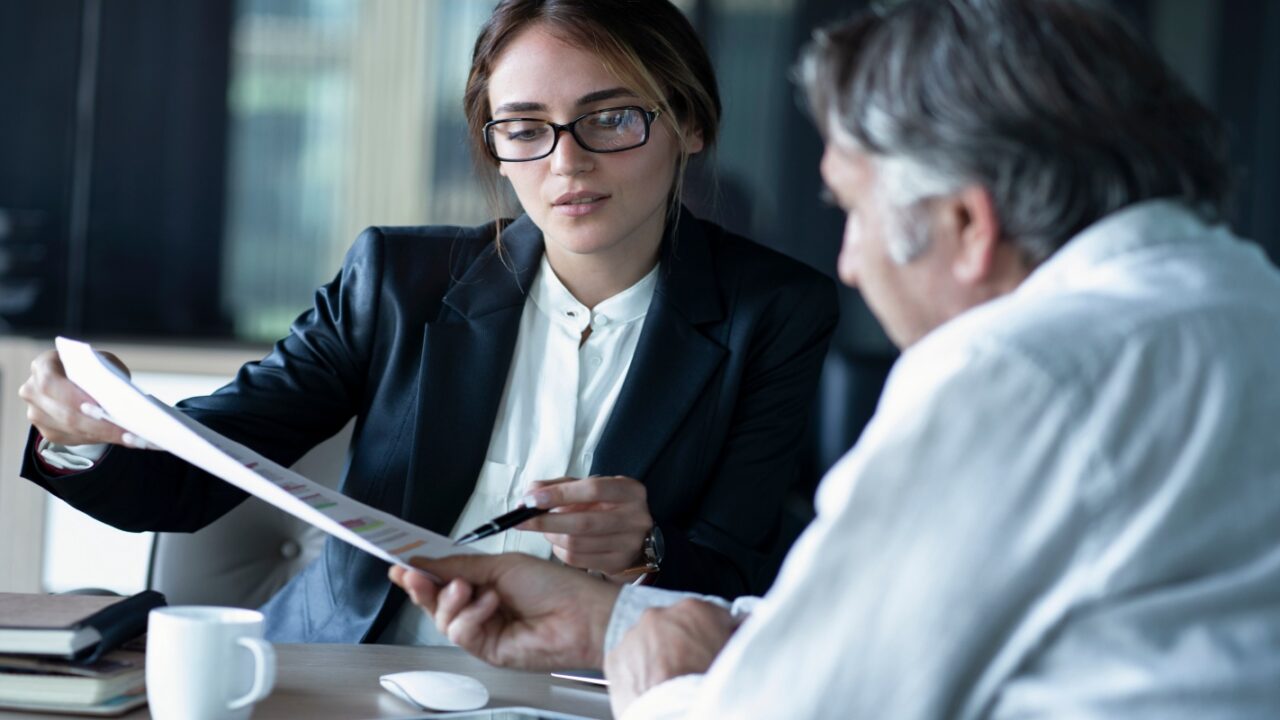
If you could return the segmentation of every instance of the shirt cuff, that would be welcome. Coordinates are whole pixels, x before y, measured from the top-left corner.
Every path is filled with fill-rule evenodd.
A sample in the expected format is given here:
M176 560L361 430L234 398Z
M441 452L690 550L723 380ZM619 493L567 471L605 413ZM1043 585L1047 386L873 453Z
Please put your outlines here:
M67 446L54 443L45 438L41 437L37 443L36 452L37 459L53 470L61 472L78 472L90 469L97 463L110 447L107 443Z
M703 678L702 674L691 674L670 679L651 688L631 703L619 720L673 720L686 717L688 711L692 705Z
M603 650L606 656L617 645L631 628L637 623L644 611L651 608L666 607L673 605L685 599L695 599L713 603L729 609L729 604L720 598L637 585L624 585L613 608L606 631Z

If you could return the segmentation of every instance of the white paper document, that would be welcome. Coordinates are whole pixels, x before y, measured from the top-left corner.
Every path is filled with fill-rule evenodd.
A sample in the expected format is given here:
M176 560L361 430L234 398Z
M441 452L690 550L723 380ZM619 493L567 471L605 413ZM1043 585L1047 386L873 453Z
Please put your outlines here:
M414 556L440 557L476 551L455 547L449 538L417 526L320 485L215 432L137 388L120 370L105 360L87 344L59 336L55 343L68 378L95 399L116 425L308 523L383 560L408 567L407 559Z

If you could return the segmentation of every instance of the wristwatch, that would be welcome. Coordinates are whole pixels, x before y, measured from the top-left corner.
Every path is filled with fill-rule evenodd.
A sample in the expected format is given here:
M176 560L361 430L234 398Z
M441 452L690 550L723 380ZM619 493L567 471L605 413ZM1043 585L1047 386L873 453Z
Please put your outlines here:
M642 546L642 555L644 562L644 573L655 573L660 570L660 566L665 554L665 544L661 530L655 524L644 538Z

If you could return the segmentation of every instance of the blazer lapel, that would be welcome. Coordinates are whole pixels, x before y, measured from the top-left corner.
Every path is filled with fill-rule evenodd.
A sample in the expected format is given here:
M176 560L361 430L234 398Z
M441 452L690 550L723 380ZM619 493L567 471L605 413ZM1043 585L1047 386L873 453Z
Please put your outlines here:
M445 295L440 316L426 326L420 375L414 452L405 500L406 519L447 536L474 489L484 459L514 351L525 300L543 250L541 233L525 215L504 229L501 240L506 252L501 254L491 245Z
M708 243L697 220L685 208L675 232L669 233L664 242L659 281L627 376L597 447L591 470L592 474L624 474L642 480L727 354L724 346L704 335L698 326L724 318Z

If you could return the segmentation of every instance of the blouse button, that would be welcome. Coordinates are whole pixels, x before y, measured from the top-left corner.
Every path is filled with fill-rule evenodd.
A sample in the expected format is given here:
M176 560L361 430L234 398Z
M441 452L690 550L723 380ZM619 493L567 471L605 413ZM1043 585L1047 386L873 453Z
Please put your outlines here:
M286 540L281 545L279 551L280 556L286 560L292 560L298 557L301 553L301 548L298 542L291 540Z

